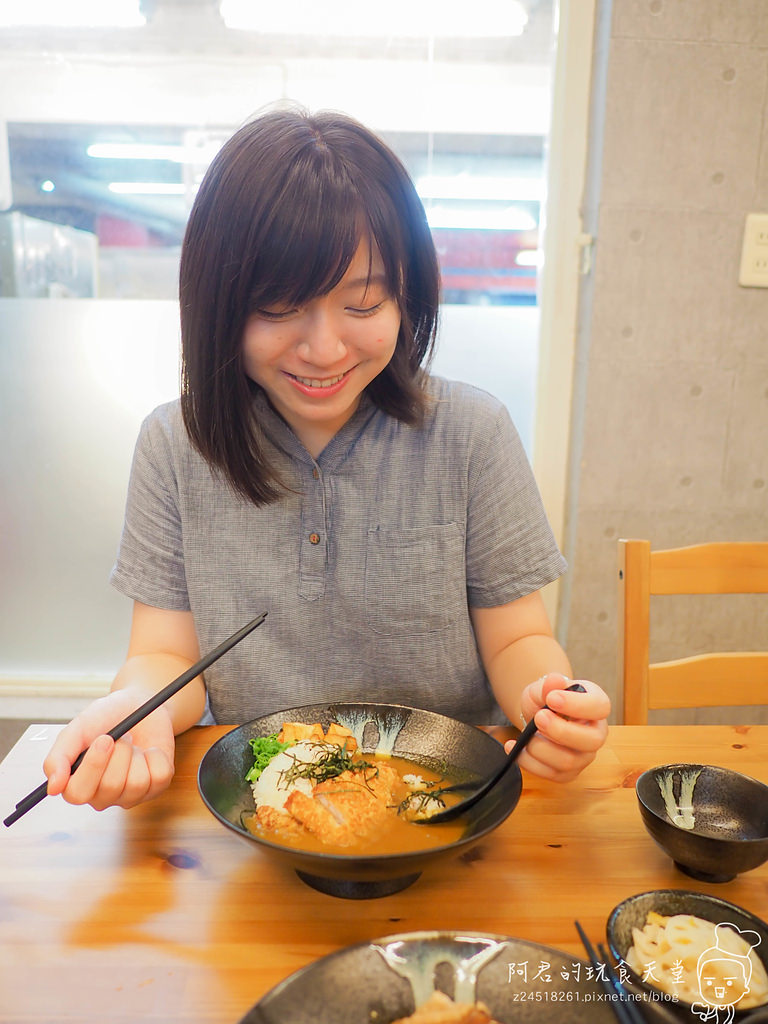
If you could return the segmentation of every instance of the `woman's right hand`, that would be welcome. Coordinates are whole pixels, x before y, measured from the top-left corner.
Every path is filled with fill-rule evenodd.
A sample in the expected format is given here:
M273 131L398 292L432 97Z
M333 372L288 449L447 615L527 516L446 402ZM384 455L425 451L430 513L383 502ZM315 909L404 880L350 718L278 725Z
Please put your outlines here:
M156 796L169 786L174 773L174 727L168 708L161 706L116 742L106 733L152 695L143 688L131 686L114 691L95 701L74 718L57 737L43 764L43 769L48 779L48 795L60 794L71 804L89 804L98 811L113 805L128 808ZM86 747L87 751L78 769L71 774L71 765Z

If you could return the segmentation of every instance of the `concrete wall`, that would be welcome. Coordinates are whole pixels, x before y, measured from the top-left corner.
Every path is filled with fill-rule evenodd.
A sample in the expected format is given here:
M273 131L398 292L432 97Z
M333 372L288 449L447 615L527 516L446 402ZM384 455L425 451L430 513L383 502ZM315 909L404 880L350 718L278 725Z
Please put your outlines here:
M761 0L618 0L602 6L606 37L596 47L596 61L605 61L603 103L596 104L598 124L584 222L596 236L593 267L583 283L572 440L568 548L571 576L562 615L566 643L577 670L617 694L616 541L620 537L649 537L654 546L675 546L710 540L768 540L768 289L741 288L737 283L744 218L751 211L768 211L768 5ZM652 623L652 658L675 657L716 646L768 648L768 600L738 596L731 598L656 598Z

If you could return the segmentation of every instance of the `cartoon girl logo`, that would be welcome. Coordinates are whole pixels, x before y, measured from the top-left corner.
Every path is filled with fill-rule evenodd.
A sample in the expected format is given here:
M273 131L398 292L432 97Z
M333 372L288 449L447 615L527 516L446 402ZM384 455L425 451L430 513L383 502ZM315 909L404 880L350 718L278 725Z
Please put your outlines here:
M760 935L753 931L742 931L732 925L722 923L715 926L715 945L704 950L697 960L697 973L700 993L705 1003L694 1003L691 1011L703 1021L723 1022L729 1024L733 1021L736 1005L749 991L752 972L752 962L748 955L736 953L725 947L724 941L726 930L736 931L751 950L761 942Z

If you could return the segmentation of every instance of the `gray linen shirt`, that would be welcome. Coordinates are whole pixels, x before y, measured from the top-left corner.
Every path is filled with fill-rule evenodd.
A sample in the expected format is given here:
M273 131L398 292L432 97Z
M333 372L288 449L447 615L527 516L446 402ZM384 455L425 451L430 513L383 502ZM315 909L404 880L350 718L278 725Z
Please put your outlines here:
M418 706L480 725L504 722L479 658L467 608L502 605L541 588L564 572L565 563L556 546L522 444L503 404L471 386L431 377L428 389L432 399L423 427L411 428L377 409L364 394L355 414L314 460L261 392L255 399L271 457L291 491L277 502L260 508L234 493L191 446L183 425L178 401L159 407L144 421L134 455L123 534L111 581L119 591L140 602L163 609L192 610L202 653L264 610L270 614L264 624L205 672L210 708L219 723L238 723L300 704L338 700L367 700Z

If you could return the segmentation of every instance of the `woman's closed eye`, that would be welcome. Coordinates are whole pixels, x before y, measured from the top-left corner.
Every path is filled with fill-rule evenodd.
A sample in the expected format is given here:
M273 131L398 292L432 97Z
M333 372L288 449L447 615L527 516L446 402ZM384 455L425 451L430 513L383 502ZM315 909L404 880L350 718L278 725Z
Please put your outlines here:
M301 315L311 307L311 302L309 307L286 307L279 305L268 307L257 307L254 311L254 315L263 320L271 322L281 322ZM373 316L386 305L389 296L386 296L370 304L363 303L356 305L349 304L343 306L344 312L358 318L363 318Z
M256 316L269 321L278 321L287 319L299 312L297 309L279 310L281 309L262 309L258 308L254 311Z
M371 306L365 307L359 307L349 306L345 307L346 311L358 316L370 316L377 312L384 304L386 300L384 299Z

